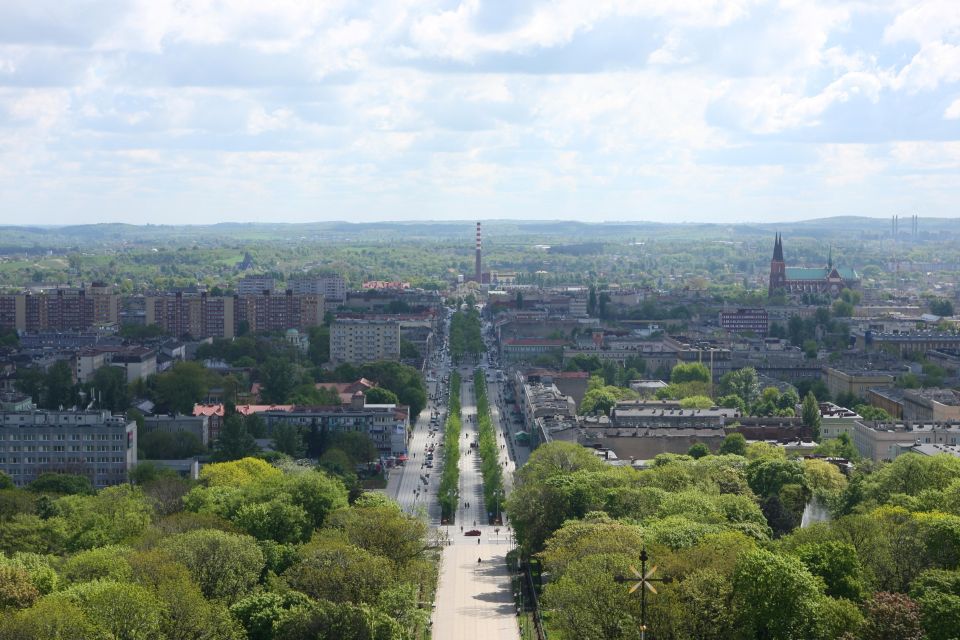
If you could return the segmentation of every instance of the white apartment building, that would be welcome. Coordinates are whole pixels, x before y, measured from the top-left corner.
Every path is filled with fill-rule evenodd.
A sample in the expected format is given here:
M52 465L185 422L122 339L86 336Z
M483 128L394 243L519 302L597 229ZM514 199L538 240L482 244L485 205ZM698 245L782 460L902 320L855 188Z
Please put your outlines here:
M347 292L345 280L341 275L328 276L302 277L288 280L288 288L296 295L323 295L327 302L345 302Z
M237 288L237 292L239 296L260 295L267 291L273 294L275 287L275 282L274 278L265 276L246 276L239 281Z
M381 360L400 360L400 325L399 321L383 320L349 319L337 319L331 324L330 341L330 358L335 363L349 362L360 363Z

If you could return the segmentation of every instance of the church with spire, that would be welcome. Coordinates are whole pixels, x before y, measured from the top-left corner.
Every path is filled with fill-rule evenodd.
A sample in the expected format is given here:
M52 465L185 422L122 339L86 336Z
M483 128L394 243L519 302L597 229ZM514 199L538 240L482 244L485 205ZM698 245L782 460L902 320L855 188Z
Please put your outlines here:
M859 288L860 278L854 269L834 266L831 247L826 267L787 267L784 257L782 235L776 234L770 270L768 295L772 296L782 293L787 295L809 293L827 294L836 297L845 288Z

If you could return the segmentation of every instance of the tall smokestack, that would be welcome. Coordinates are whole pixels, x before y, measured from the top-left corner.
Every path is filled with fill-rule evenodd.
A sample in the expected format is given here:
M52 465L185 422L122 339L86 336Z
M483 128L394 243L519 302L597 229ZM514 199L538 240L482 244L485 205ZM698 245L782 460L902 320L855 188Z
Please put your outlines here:
M481 224L478 220L476 224L476 246L475 269L475 279L478 284L482 284L482 270L481 255L482 251L481 230Z

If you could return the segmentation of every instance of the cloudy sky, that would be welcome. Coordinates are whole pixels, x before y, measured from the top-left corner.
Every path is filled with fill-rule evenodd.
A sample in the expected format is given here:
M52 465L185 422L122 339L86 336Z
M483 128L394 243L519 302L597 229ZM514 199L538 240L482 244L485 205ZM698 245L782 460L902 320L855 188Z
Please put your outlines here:
M362 0L0 0L0 223L284 221L485 218L696 221L785 220L837 215L960 216L960 0Z

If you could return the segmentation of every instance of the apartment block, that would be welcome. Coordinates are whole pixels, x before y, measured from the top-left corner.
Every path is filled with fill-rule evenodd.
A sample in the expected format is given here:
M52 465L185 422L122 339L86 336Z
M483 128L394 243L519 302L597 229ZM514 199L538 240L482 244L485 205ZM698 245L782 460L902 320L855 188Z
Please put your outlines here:
M84 330L100 326L117 325L119 317L119 296L109 287L101 283L95 283L85 288L60 288L0 295L0 328L31 332Z
M217 338L231 338L235 336L235 320L234 297L211 296L204 292L196 294L178 292L144 297L144 319L146 325L159 325L168 333L176 337L189 336L196 338L212 337Z
M741 308L734 311L721 311L718 318L719 326L724 329L733 333L752 333L759 336L766 336L769 326L769 316L767 311L762 308Z
M345 302L347 294L346 282L342 276L333 275L331 276L301 277L291 279L288 283L288 289L292 291L294 295L322 295L327 302Z
M130 470L137 464L137 440L136 423L121 416L114 416L105 411L14 411L0 413L0 470L9 475L17 486L24 486L43 473L67 473L87 476L97 489L127 482Z
M254 296L239 296L234 302L236 322L246 322L250 332L271 331L285 331L289 329L304 331L310 327L322 324L325 310L324 296L315 294L297 295L288 290L283 294L265 294Z
M400 322L392 320L349 319L336 319L331 325L330 344L330 355L333 362L350 362L359 363L380 360L398 360L400 356Z
M260 295L266 292L272 294L275 289L275 278L264 276L247 276L238 281L237 290L238 295L243 296Z
M145 325L158 324L175 337L190 336L197 338L231 338L237 335L241 323L245 323L250 332L298 330L303 332L310 327L322 324L325 309L323 295L295 295L288 290L285 294L268 294L226 297L220 296L211 296L206 293L193 294L177 293L170 295L149 296L145 298Z

